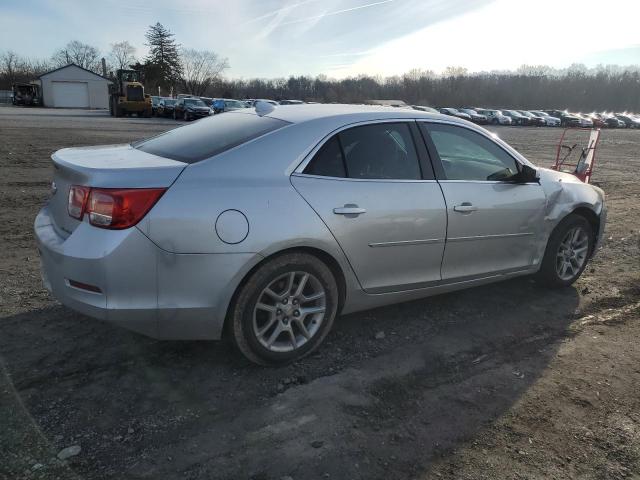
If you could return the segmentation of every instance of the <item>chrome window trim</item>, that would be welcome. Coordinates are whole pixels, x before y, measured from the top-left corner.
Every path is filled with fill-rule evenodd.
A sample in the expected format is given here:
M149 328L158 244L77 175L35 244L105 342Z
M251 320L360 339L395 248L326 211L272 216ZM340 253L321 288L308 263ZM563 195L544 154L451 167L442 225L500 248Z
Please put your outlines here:
M539 186L538 182L529 182L523 183L506 181L502 180L493 180L495 181L487 180L461 180L458 179L454 180L438 180L439 183L466 183L489 184L493 184L516 185L534 185Z
M294 172L291 176L294 177L311 178L336 181L361 182L393 183L437 183L437 181L430 179L426 180L420 179L384 179L380 178L368 179L341 177L336 177L319 175L315 175L303 173L298 173Z

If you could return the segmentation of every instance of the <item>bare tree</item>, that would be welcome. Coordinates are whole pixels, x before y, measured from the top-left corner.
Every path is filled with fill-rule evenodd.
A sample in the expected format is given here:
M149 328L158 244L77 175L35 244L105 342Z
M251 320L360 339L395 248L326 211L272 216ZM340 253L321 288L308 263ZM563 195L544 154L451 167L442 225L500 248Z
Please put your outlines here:
M181 57L183 74L182 79L183 87L188 93L199 96L204 95L208 88L221 77L222 72L229 67L228 59L219 57L215 52L209 51L202 51L191 49L183 49L181 52Z
M73 63L83 68L99 73L101 66L100 57L100 53L98 49L87 44L75 40L70 42L64 47L56 51L51 58L55 66L60 67Z
M136 48L127 41L123 41L111 44L111 50L108 56L111 64L115 69L127 69L136 62L135 53L136 55Z
M7 79L9 84L13 84L16 79L16 74L19 69L20 65L20 60L18 56L15 52L11 51L7 51L0 55L1 68L3 73Z

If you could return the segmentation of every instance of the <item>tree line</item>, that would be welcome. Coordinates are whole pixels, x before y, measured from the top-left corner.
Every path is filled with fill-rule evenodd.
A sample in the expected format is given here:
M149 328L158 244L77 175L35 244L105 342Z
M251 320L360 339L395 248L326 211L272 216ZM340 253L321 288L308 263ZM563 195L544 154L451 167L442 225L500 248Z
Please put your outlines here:
M56 51L49 59L29 59L10 51L0 52L0 89L10 89L13 82L26 82L51 69L73 63L102 75L101 58L106 58L108 76L118 69L134 68L143 72L147 93L167 95L183 93L210 97L292 99L332 103L364 103L373 99L394 99L417 105L462 107L467 106L525 109L565 108L576 111L640 111L640 67L608 65L591 68L576 64L564 69L539 66L524 65L514 71L470 72L460 67L450 67L438 74L431 71L413 70L403 75L386 77L363 75L341 79L332 79L323 75L268 79L229 79L222 76L229 67L228 60L213 51L182 48L168 28L158 22L148 28L145 37L149 51L146 57L139 58L134 47L127 41L114 43L106 53L92 46L74 40Z
M228 60L209 50L201 50L185 48L178 44L170 30L158 22L148 28L145 37L149 51L146 57L140 59L136 53L136 48L127 40L111 44L109 52L102 52L96 47L74 40L59 48L47 59L33 59L22 56L13 51L0 52L0 90L11 89L12 84L32 81L45 72L73 63L81 67L108 78L114 78L118 69L133 69L142 71L146 89L152 94L170 95L183 92L195 95L204 95L211 85L220 79L223 72L229 67Z
M588 69L580 64L565 70L555 70L545 67L522 67L516 71L469 73L460 68L450 69L441 74L422 71L413 71L404 75L383 78L363 75L339 80L324 77L292 76L286 79L219 80L207 93L211 96L221 96L235 98L270 98L274 99L291 98L309 101L347 103L364 103L372 99L387 99L402 100L408 104L442 107L485 107L521 109L567 109L571 111L629 111L640 112L640 69L636 67L621 67L613 66Z

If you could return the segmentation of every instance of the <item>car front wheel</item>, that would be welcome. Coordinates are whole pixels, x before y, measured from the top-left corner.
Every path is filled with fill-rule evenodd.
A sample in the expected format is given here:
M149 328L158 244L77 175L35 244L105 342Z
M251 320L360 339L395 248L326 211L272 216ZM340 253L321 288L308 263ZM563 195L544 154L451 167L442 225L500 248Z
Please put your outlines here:
M244 284L236 296L228 321L232 339L240 351L251 361L263 365L274 365L285 364L303 357L315 350L322 342L331 328L338 309L338 290L332 271L315 256L304 253L291 253L275 257L259 267Z
M584 271L593 248L594 240L593 230L589 222L582 216L575 214L571 214L561 221L552 233L549 239L537 278L538 282L545 286L552 287L565 287L574 283Z

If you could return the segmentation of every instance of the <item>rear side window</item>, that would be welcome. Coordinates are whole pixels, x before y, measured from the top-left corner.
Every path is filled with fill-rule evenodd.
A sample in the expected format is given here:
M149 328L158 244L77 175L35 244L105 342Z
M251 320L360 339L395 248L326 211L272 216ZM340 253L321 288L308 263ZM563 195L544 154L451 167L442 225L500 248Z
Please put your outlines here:
M335 177L345 177L346 175L341 149L337 136L334 136L323 145L306 168L305 173L312 175Z
M409 126L405 123L381 123L351 128L341 132L326 142L306 168L304 173L315 175L361 179L395 179L418 180L422 178L417 154Z
M229 113L227 114L208 117L183 127L174 129L155 137L132 144L133 147L148 153L187 163L194 163L206 159L270 132L277 130L289 124L285 121L273 118L244 113Z

